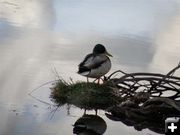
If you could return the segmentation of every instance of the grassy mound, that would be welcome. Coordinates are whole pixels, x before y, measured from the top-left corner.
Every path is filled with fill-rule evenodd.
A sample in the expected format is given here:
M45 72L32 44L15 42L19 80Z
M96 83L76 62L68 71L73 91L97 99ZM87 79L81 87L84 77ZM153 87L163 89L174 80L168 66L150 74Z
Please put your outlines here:
M117 98L115 90L111 89L106 83L104 84L89 83L83 82L79 82L71 84L61 80L54 84L54 86L50 89L52 90L51 94L51 98L56 104L61 106L65 104L70 104L80 108L91 109L105 109L112 106L117 104L119 101L120 100L118 96Z

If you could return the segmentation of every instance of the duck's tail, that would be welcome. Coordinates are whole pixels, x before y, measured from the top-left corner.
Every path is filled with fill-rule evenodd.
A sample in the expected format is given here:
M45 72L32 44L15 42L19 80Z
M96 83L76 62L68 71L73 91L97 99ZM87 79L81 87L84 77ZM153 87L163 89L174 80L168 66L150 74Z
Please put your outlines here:
M90 73L90 69L87 68L87 67L81 66L83 67L79 67L79 69L77 73L81 75L86 76Z

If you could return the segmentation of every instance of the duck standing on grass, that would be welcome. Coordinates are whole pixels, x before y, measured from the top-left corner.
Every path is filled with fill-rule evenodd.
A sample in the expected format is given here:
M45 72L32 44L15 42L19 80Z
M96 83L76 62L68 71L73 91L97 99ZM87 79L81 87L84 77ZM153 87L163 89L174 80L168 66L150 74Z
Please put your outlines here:
M111 57L113 56L107 52L105 47L101 44L97 44L97 46L96 44L93 50L93 53L87 55L83 61L79 64L79 69L78 74L82 75L87 77L87 81L88 81L88 77L93 78L94 78L98 79L98 83L99 85L100 78L103 76L107 73L108 73L111 68L111 62L108 56L112 56Z

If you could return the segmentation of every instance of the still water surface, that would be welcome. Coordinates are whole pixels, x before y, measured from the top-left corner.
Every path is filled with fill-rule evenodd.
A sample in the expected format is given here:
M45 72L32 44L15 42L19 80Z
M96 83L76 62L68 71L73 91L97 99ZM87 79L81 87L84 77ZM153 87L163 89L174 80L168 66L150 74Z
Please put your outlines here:
M86 80L85 78L77 74L77 66L86 54L92 51L95 44L99 43L104 44L109 52L113 55L111 72L120 69L127 72L157 72L166 73L177 64L180 59L179 50L180 52L180 4L179 0L140 0L136 1L132 0L61 0L1 0L0 3L0 93L0 135L69 135L73 134L73 125L77 119L83 115L83 110L73 107L68 112L66 106L61 108L53 115L54 108L47 105L32 98L28 94L31 90L46 82L56 79L55 68L58 74L66 80L70 77L74 80ZM103 110L98 113L106 122L107 129L104 135L116 135L120 134L127 135L142 135L157 134L149 130L137 131L132 127L128 127L120 122L114 122L105 117ZM53 105L49 98L51 85L45 85L33 93L35 97ZM87 112L92 114L93 112Z

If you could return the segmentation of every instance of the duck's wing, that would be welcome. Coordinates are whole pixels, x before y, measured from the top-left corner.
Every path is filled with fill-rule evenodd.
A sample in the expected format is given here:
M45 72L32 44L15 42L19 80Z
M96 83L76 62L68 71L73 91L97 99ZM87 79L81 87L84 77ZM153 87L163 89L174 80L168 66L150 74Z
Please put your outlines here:
M94 57L95 56L91 53L92 54L88 54L84 59L78 66L81 67L85 65L88 61Z
M92 70L91 69L85 66L88 60L89 61L93 56L93 54L88 54L84 59L78 66L79 66L79 69L77 73L84 75L90 74L88 73Z
M88 54L83 61L83 63L82 61L79 65L79 68L84 67L90 70L93 69L97 68L103 64L108 58L108 57L104 55L105 56L101 55Z

